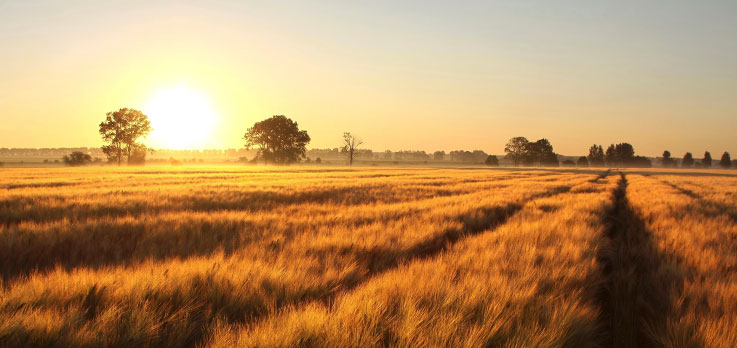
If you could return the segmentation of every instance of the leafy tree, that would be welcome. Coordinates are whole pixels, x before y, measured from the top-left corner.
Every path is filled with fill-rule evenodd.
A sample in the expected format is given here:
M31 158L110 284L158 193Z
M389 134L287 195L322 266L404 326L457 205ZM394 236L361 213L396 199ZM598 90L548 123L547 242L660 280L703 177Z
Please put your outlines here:
M286 164L296 162L305 156L306 146L311 140L307 132L298 128L298 124L283 115L276 115L268 119L255 123L254 126L248 129L244 136L246 142L245 147L248 149L258 145L258 151L257 156L261 156L265 163L272 162L278 164Z
M488 155L484 163L488 166L498 166L499 164L498 158L494 155Z
M344 132L343 137L344 142L342 147L341 152L347 156L349 160L349 166L353 164L354 157L358 147L363 144L362 140L356 137L349 132Z
M671 156L671 153L667 150L663 152L662 159L662 166L665 167L672 167L674 162L674 160Z
M640 156L635 156L629 161L629 165L633 167L648 168L652 167L652 163L651 160L646 157Z
M582 156L578 158L577 163L576 162L577 167L589 167L589 161L586 156Z
M604 151L602 146L594 144L590 147L589 151L588 160L590 166L595 167L604 166L605 162L605 156Z
M527 155L528 152L529 142L525 137L515 137L510 139L506 145L504 150L506 154L505 158L509 159L513 161L516 167L520 165L518 164L523 161Z
M539 166L548 165L553 165L557 166L558 162L557 157L553 151L553 147L547 139L543 138L533 143L528 143L526 150L526 158L533 163L537 162Z
M478 163L483 163L489 155L481 150L474 150L473 152L465 150L453 150L449 154L451 161L463 162Z
M146 155L149 150L145 146L139 145L133 145L132 149L128 158L128 164L141 165L145 163Z
M617 161L617 156L614 144L610 144L610 145L607 149L605 155L605 160L608 166L613 166L617 164L618 160Z
M99 131L104 141L109 144L102 146L102 150L107 156L109 161L116 162L120 165L123 158L130 160L131 156L135 150L145 149L145 145L137 143L138 138L147 136L152 129L147 116L140 111L133 109L123 108L117 111L107 113L105 121L99 124Z
M712 159L711 155L709 151L706 151L702 160L702 166L705 168L711 168L712 166Z
M63 161L65 165L72 166L80 166L84 165L89 164L92 160L91 156L80 151L75 151L68 155L63 156Z
M632 145L628 143L620 143L615 145L611 144L607 149L605 156L607 164L610 166L614 166L623 167L628 165L632 165L635 161L634 153L635 153L634 149Z
M441 161L444 160L445 155L445 151L435 151L433 154L433 159L437 161Z
M731 164L731 157L729 153L728 152L724 152L719 163L719 164L722 168L726 169L730 168Z
M689 152L687 152L684 156L681 162L681 166L685 168L688 168L693 167L694 163L693 155Z

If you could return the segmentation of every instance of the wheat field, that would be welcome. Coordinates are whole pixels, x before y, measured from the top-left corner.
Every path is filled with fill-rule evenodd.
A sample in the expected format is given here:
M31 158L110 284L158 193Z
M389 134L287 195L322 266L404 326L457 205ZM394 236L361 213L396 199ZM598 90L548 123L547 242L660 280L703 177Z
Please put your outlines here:
M7 169L0 170L0 347L734 347L737 340L737 178L725 170L693 173L666 171L553 170L297 167L202 167Z

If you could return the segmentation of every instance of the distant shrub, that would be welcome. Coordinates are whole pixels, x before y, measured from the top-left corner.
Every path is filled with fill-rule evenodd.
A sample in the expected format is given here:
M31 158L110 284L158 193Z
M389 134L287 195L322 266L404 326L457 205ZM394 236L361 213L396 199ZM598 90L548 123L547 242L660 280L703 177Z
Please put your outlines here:
M684 156L681 162L681 166L685 168L693 167L694 163L693 155L689 152L687 152Z
M577 167L589 167L589 162L587 158L588 157L582 156L577 160L576 166L577 164Z
M75 151L70 154L63 157L63 161L66 165L71 166L81 166L89 163L93 160L90 155L79 151Z
M648 168L652 167L652 162L649 158L642 156L635 156L631 161L631 166L634 167L644 168Z
M316 164L321 164L322 162L321 158L319 157L317 157L315 161Z
M575 162L574 162L570 160L565 160L562 162L562 166L565 167L575 167Z
M498 158L494 155L490 155L486 158L485 163L488 166L498 166L499 164Z
M731 164L731 157L729 153L728 152L724 152L720 160L719 164L722 168L726 169L730 168Z

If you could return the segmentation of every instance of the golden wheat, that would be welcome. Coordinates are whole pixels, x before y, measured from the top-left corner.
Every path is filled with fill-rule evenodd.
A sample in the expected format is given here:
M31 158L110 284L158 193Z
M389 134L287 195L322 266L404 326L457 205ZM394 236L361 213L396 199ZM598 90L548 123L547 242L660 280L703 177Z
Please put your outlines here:
M735 216L737 185L731 176L680 176L653 171L648 178L635 172L622 176L587 171L447 169L345 168L144 167L136 168L7 169L0 173L0 270L0 346L17 347L233 347L365 347L369 346L466 347L500 346L513 347L680 346L699 345L727 347L734 339L736 317L726 314L735 307Z

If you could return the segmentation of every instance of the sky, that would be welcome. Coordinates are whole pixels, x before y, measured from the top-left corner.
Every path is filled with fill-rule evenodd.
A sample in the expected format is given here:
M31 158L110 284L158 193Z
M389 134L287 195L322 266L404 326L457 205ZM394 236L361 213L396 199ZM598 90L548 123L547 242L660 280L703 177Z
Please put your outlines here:
M737 1L703 0L634 1L542 0L492 1L84 1L0 1L0 147L65 147L102 145L97 128L107 112L126 107L149 111L155 131L143 142L154 147L242 148L244 132L256 122L281 113L294 120L313 137L309 148L338 148L345 130L359 136L370 150L480 150L500 154L509 137L548 138L558 153L569 155L586 154L591 144L632 143L639 155L657 156L667 149L677 156L687 151L700 154L707 150L717 157L725 150L737 155ZM199 110L183 116L153 111L181 100L180 110ZM183 90L173 102L160 96Z

